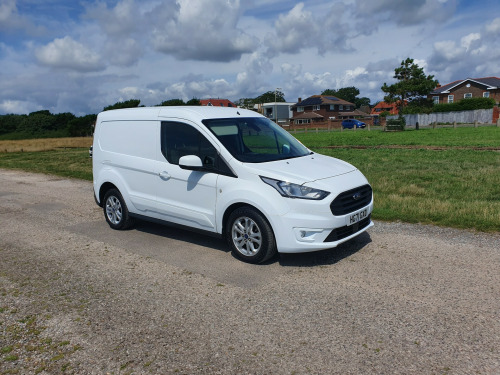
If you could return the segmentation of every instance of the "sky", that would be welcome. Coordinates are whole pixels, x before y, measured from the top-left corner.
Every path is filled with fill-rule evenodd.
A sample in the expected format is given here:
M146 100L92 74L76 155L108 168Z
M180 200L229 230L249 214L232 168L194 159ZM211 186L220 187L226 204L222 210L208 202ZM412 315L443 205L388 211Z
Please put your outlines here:
M500 77L500 0L165 0L0 0L0 114L25 114L40 110L56 113L70 112L78 116L100 113L105 106L131 99L141 99L141 105L152 106L170 99L225 98L235 101L241 98L254 98L266 92L280 89L289 103L318 94L325 90L353 86L360 90L360 96L370 98L372 104L383 99L382 84L393 83L394 70L408 56L442 84L467 78Z

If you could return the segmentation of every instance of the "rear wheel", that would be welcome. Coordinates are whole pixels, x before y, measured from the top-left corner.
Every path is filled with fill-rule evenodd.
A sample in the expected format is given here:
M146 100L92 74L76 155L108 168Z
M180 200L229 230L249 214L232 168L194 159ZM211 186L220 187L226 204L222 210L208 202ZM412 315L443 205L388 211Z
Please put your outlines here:
M106 220L111 228L119 230L127 229L133 224L133 220L130 216L125 202L120 192L116 189L111 189L107 191L104 197L104 202L103 209Z
M241 207L232 212L228 220L226 228L226 238L234 256L244 261L251 263L261 263L269 259L276 254L277 251L274 234L269 224L259 211L251 207Z

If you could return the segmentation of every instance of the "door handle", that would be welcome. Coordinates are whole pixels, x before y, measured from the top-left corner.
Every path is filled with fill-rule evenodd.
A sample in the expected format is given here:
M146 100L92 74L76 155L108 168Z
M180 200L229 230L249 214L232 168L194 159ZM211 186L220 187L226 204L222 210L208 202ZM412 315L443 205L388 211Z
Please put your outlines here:
M158 174L161 179L164 180L169 180L171 177L168 172L164 171Z

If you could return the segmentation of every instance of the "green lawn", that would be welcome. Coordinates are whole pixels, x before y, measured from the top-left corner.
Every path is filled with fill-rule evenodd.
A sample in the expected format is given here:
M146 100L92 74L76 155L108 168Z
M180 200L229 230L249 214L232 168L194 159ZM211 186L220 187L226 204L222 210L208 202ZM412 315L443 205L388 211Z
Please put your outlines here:
M293 134L313 151L348 161L357 167L366 175L374 190L375 204L373 218L379 220L428 223L437 225L493 232L500 232L500 128L492 127L411 130L403 132L388 132L360 130ZM91 161L86 148L53 151L14 153L0 153L0 168L11 168L92 180ZM497 150L474 149L485 147ZM397 146L401 148L391 148L385 146Z
M349 130L317 133L313 132L292 134L302 142L309 147L342 146L352 146L356 145L367 146L400 145L408 145L462 147L500 147L500 128L492 126L473 128L474 127L444 128L437 129L427 128L419 130L407 130L403 132L382 132L379 127L369 131L366 129L353 131Z

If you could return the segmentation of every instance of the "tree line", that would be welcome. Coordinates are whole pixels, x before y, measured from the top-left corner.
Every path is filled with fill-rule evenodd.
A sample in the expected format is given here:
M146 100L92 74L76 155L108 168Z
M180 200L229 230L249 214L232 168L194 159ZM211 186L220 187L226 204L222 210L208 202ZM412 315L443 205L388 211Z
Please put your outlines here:
M71 113L65 113L53 114L46 110L42 110L21 115L15 114L0 115L0 139L18 139L41 138L73 137L92 136L97 114L92 114L78 117ZM255 104L273 102L285 102L284 93L280 90L266 92L254 98L245 98L238 100L236 104L244 108L253 109ZM356 87L350 87L337 90L324 90L323 95L333 95L345 100L358 104L356 96L360 93ZM104 107L103 111L116 109L140 107L142 106L139 99L131 99L126 101L120 102ZM194 98L185 102L181 99L170 99L162 102L156 106L176 106L191 105L196 106L200 105L200 99ZM363 104L369 104L369 98L361 98Z

